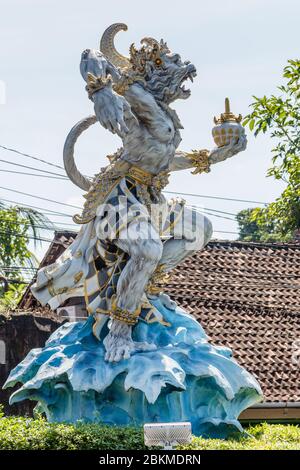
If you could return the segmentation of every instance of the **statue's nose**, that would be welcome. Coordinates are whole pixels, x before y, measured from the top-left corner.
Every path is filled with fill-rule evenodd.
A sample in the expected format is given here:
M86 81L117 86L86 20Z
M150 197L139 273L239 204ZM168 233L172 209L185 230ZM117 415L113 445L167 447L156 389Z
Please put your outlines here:
M197 74L196 67L194 66L195 65L189 62L186 66L186 70L187 72L193 74L191 75L196 76Z

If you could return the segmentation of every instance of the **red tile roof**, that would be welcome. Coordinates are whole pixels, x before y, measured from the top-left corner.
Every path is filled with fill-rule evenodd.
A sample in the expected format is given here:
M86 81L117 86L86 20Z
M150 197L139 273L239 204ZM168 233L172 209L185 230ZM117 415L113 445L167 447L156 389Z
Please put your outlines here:
M184 308L195 315L215 344L229 346L233 351L237 361L255 375L261 384L267 401L300 401L300 245L287 245L213 241L205 249L189 258L174 270L166 290Z
M171 278L165 289L178 304L194 315L201 323L213 343L230 347L234 352L234 356L239 363L256 376L262 387L266 401L300 401L300 244L269 244L223 241L211 241L204 250L193 255L173 270ZM43 266L54 261L74 238L74 233L58 232L43 261ZM28 290L19 305L23 308L37 308L37 303Z

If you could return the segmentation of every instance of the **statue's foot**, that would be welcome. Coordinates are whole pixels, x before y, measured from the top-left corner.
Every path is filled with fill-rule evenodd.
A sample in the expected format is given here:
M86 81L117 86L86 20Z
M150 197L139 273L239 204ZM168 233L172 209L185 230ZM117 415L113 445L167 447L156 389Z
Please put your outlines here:
M124 338L115 338L115 341L108 346L107 342L105 345L106 349L105 360L109 362L118 362L124 359L129 359L131 355L135 352L147 351L151 351L156 349L156 345L145 342L136 342L132 341L124 340Z
M129 359L131 354L134 350L134 345L133 341L129 341L124 339L125 338L120 338L116 337L108 343L107 341L105 344L105 340L109 337L107 336L104 341L104 343L106 349L105 360L109 362L118 362L123 359Z
M123 359L129 359L131 355L135 352L142 351L150 351L156 349L156 345L145 342L134 342L131 337L131 327L118 321L114 320L111 325L108 335L104 338L103 343L106 350L105 360L109 362L118 362Z

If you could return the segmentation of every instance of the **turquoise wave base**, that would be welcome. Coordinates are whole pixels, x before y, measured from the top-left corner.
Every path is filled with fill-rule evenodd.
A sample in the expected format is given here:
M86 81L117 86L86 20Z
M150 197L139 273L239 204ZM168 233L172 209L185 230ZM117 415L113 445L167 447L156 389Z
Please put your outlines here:
M133 336L134 341L146 341L157 345L157 349L153 351L134 353L130 359L115 363L109 363L104 360L105 353L102 341L98 341L92 333L93 317L84 322L68 323L64 324L51 335L44 348L31 350L24 360L12 370L5 384L5 389L19 383L23 384L10 398L10 404L26 399L38 401L37 410L44 412L49 422L63 422L74 423L78 421L103 423L111 425L142 425L147 422L160 422L191 421L193 435L206 437L227 438L234 432L243 430L237 418L243 410L261 400L262 393L259 385L253 376L237 364L228 348L211 345L201 325L191 316L178 307L174 310L168 310L158 299L151 302L171 326L167 327L157 323L150 324L140 321L134 329ZM108 330L105 326L101 337L106 335Z

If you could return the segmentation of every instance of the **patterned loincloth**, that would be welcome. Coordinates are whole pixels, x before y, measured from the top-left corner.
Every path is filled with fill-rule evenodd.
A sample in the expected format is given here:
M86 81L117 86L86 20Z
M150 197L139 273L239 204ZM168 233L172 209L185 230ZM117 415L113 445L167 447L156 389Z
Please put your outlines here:
M127 263L129 255L120 249L114 242L133 221L147 221L155 227L163 242L174 237L177 225L184 209L184 201L175 199L168 202L160 193L159 201L149 206L150 197L145 203L144 199L148 188L127 174L116 181L102 203L97 206L93 219L83 225L75 240L59 258L54 263L39 270L36 282L32 287L32 291L36 298L43 304L48 303L52 309L55 309L69 298L83 296L85 300L87 312L93 314L107 317L110 313L112 300L116 293L117 284L121 273ZM149 323L158 322L165 324L163 319L156 316L145 295L142 301L140 319Z

